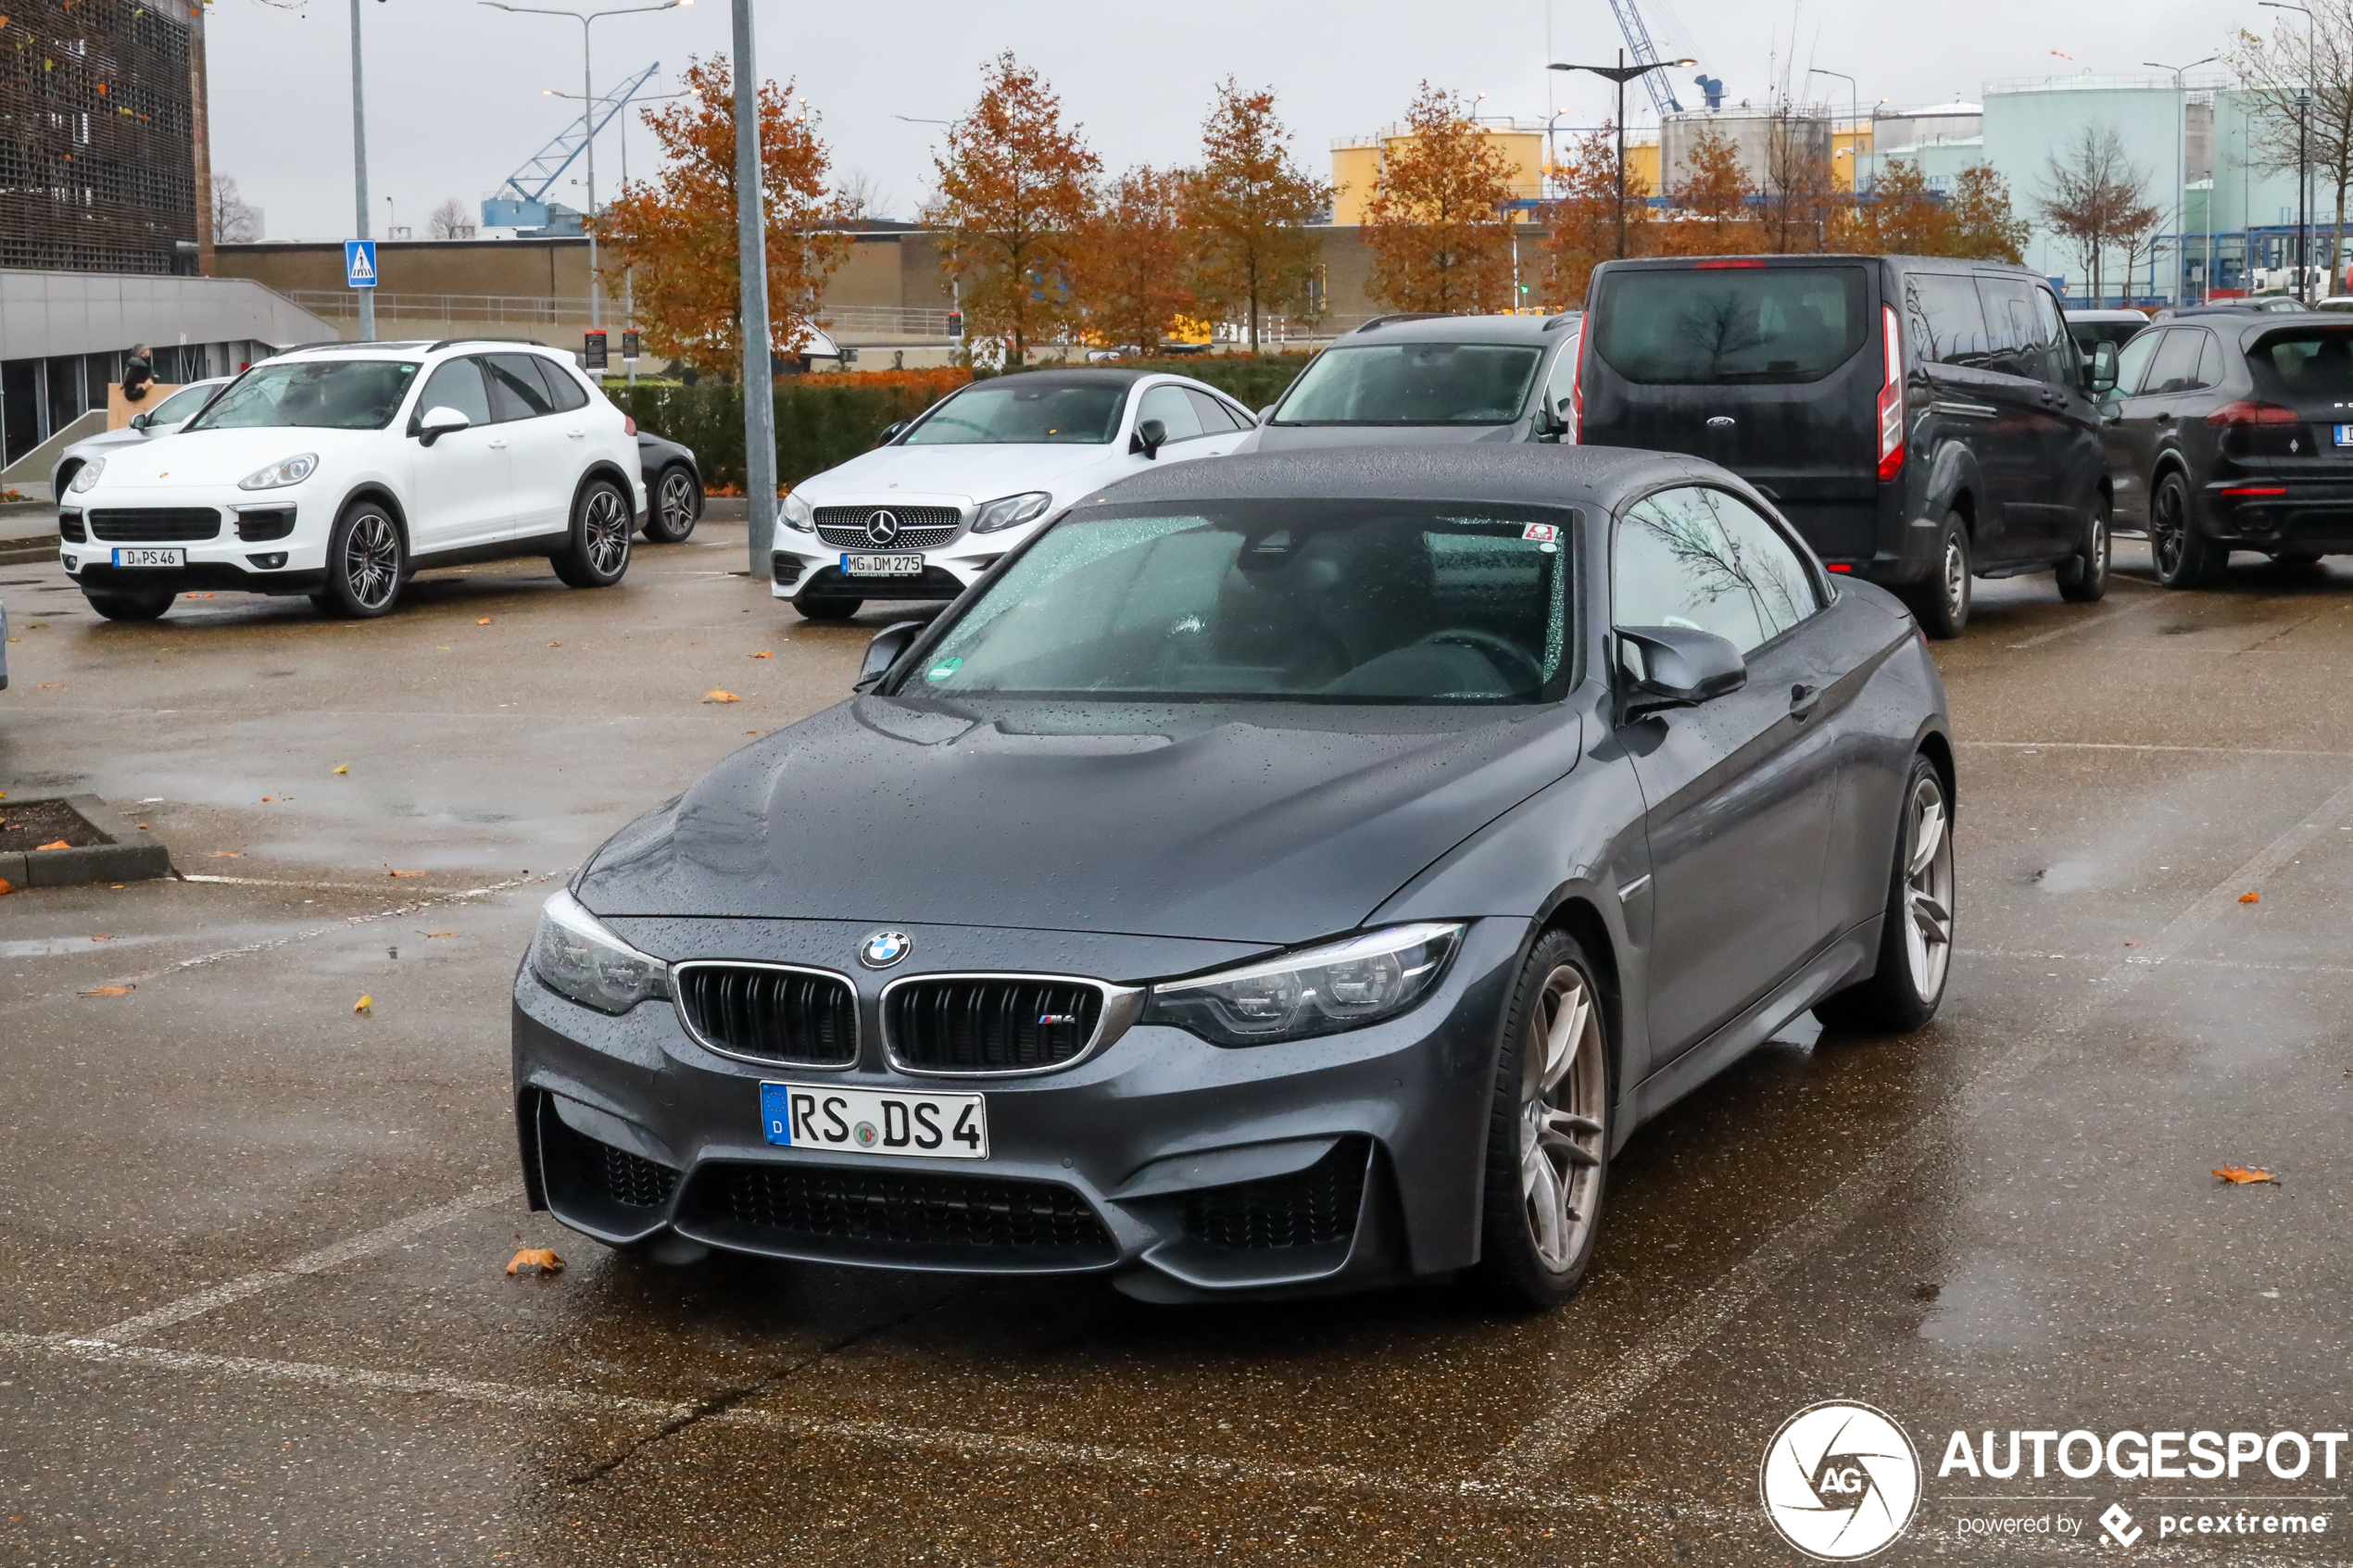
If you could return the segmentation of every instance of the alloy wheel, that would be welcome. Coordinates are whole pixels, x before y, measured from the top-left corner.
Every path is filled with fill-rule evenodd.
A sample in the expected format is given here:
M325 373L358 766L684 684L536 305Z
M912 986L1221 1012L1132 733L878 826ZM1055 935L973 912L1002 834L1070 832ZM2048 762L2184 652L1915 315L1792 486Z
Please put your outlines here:
M1537 1007L1531 1010L1523 1049L1519 1149L1524 1207L1536 1249L1547 1268L1566 1271L1582 1255L1598 1215L1604 1128L1606 1077L1601 1014L1589 982L1578 968L1563 963L1546 976Z
M664 528L672 537L682 537L695 521L695 484L686 472L674 470L663 478L660 489L659 505Z
M387 516L371 509L355 519L346 539L344 567L345 580L353 602L369 610L378 609L389 603L398 585L399 543L396 531Z
M2185 546L2181 490L2170 478L2158 489L2152 510L2150 535L2151 548L2157 569L2161 576L2171 578L2180 568Z
M1968 590L1968 569L1965 550L1957 533L1947 541L1943 563L1944 594L1947 605L1957 619L1966 606Z
M626 558L631 521L618 495L610 488L594 489L588 497L584 522L585 552L590 562L601 576L610 576L619 571Z
M1923 999L1939 997L1949 964L1953 929L1955 859L1949 820L1941 786L1933 778L1918 778L1906 809L1906 851L1904 893L1906 947L1913 985Z

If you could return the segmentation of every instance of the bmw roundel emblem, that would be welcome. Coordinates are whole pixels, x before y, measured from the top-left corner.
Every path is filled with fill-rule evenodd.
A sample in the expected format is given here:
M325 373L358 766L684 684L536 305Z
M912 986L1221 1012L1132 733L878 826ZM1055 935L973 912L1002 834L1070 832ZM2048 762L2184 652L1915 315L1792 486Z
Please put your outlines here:
M887 968L902 960L912 949L912 939L905 932L886 930L872 934L862 941L858 951L859 960L863 966L876 970Z
M896 542L900 531L900 522L896 514L888 509L875 509L865 521L865 532L871 543L876 546L887 546Z

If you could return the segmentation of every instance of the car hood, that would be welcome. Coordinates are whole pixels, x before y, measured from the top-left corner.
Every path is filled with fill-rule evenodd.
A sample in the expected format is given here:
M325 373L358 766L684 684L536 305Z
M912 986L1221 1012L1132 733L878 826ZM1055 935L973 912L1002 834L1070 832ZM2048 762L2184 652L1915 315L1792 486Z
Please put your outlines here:
M1243 444L1243 450L1270 451L1334 446L1446 445L1518 441L1521 433L1517 421L1506 424L1380 426L1315 425L1263 425Z
M889 445L865 453L802 483L795 489L812 505L882 500L894 490L909 495L961 496L978 502L1031 490L1049 489L1061 494L1089 487L1126 450L1118 445L990 444L957 445Z
M178 431L169 436L107 454L107 467L96 489L100 494L128 489L168 487L172 489L216 484L232 486L261 468L308 452L328 458L364 445L377 447L399 438L388 431L348 431L305 427L271 427L254 429Z
M772 734L717 765L678 798L639 819L600 848L577 884L576 896L598 915L821 919L1093 931L1286 944L1349 930L1448 849L1575 767L1580 720L1566 709L1130 708L1107 715L1031 704L993 712L864 696Z

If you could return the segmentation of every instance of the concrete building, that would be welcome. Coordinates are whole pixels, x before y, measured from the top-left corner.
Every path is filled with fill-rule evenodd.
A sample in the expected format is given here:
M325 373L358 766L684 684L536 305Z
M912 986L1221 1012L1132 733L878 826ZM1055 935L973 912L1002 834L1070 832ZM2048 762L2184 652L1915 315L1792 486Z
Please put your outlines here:
M1403 126L1390 126L1371 136L1337 139L1331 144L1333 199L1332 222L1343 226L1361 226L1378 184L1381 169L1397 148L1412 142L1412 133ZM1512 201L1524 205L1520 216L1544 197L1546 126L1541 121L1501 121L1481 124L1482 134L1503 153L1511 169Z

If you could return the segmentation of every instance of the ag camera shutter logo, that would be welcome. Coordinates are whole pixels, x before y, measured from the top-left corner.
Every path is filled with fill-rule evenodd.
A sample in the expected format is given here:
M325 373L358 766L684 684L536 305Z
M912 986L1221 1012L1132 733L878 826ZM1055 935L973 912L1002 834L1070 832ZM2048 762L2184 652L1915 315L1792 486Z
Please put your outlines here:
M1779 1535L1799 1550L1820 1561L1845 1562L1872 1557L1901 1537L1913 1520L1920 1499L1920 1461L1909 1438L1889 1415L1865 1404L1832 1400L1811 1405L1786 1421L1768 1444L1760 1470L1760 1498Z

